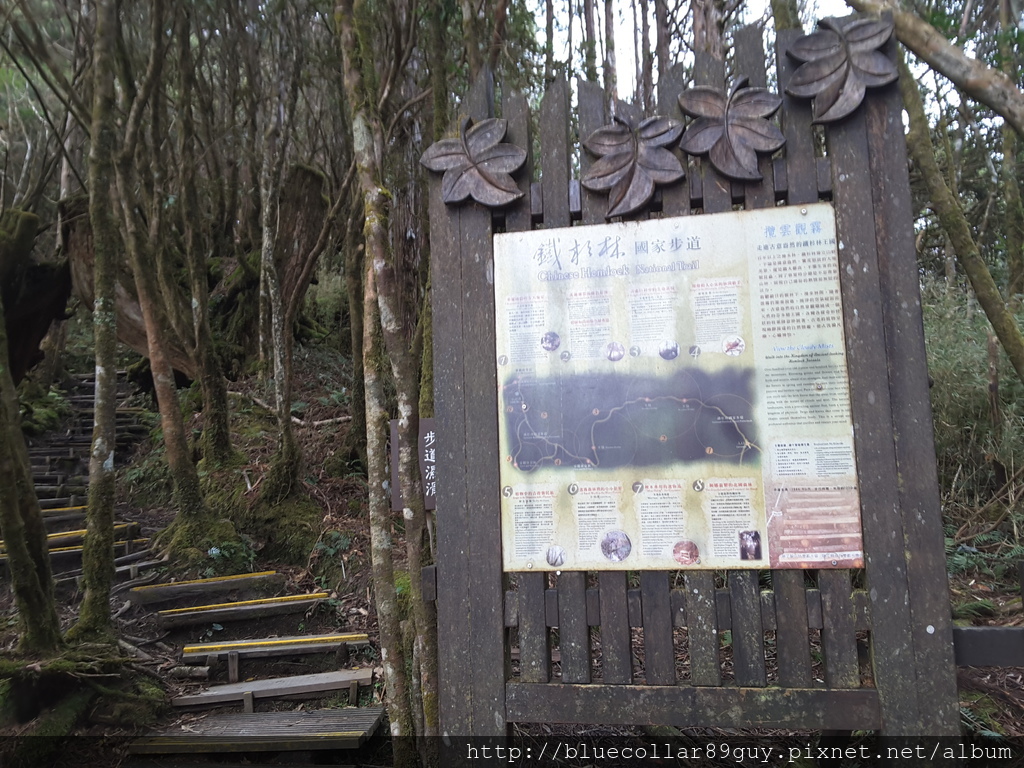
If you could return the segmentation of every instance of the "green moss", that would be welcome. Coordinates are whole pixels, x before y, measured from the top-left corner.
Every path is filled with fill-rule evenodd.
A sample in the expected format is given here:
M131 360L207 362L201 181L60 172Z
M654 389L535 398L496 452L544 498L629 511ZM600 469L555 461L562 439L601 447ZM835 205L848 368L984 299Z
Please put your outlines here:
M213 517L199 520L186 520L179 516L173 523L156 537L156 544L160 550L168 553L177 570L184 571L211 571L210 575L239 572L233 570L228 559L221 559L214 554L234 546L242 546L242 541L230 519Z

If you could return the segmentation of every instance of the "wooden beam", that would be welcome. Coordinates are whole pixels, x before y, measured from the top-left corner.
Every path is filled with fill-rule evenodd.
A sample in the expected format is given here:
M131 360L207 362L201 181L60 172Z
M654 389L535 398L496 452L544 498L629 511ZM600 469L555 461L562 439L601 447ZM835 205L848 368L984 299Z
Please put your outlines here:
M1024 627L953 627L952 632L956 665L961 667L974 666L1024 667Z
M341 670L324 673L232 683L213 687L196 694L178 697L171 700L172 706L207 706L231 702L243 701L247 693L258 699L270 699L305 693L317 693L348 689L352 681L365 686L372 683L372 669L366 668L355 670Z
M186 597L239 589L265 588L282 584L285 576L274 571L266 571L255 573L234 575L169 583L146 585L133 588L129 592L129 600L135 605L144 605Z
M882 724L877 692L873 689L849 690L718 687L591 685L565 685L510 683L507 687L508 717L511 722L540 722L668 725L678 727L792 728L802 730L849 729L878 729Z
M316 593L231 603L218 604L188 608L165 610L157 613L157 621L162 628L193 625L199 623L242 620L257 617L302 612L316 605L328 596L327 592Z
M237 652L241 658L259 658L335 651L346 645L363 647L369 644L368 635L363 633L337 633L325 635L282 637L189 645L182 649L182 661L204 659L211 655L219 658L224 657L233 652Z

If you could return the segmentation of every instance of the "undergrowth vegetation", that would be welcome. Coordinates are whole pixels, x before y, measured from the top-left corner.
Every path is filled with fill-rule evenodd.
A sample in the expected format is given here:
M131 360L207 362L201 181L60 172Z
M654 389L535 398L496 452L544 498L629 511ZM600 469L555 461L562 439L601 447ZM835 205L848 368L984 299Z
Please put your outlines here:
M947 291L944 283L929 281L923 286L924 318L928 355L936 450L950 576L981 580L1013 590L1017 579L1019 561L1024 560L1024 500L1020 489L1024 488L1024 389L998 345L991 343L988 321L975 303L960 290ZM1024 323L1024 313L1018 312L1018 321Z

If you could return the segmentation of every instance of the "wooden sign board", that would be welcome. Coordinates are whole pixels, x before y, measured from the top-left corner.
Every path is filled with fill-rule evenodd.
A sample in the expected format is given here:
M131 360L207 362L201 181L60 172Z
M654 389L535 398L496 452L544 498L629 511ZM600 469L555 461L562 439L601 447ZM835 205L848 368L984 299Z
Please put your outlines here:
M437 468L437 438L434 418L421 418L419 422L418 445L418 453L424 505L425 510L436 510ZM390 420L390 433L389 458L391 470L391 487L392 511L400 511L404 508L398 471L398 459L400 443L397 420Z
M718 568L851 568L864 564L834 210L828 202L800 206L494 235L495 305L504 566L506 570Z

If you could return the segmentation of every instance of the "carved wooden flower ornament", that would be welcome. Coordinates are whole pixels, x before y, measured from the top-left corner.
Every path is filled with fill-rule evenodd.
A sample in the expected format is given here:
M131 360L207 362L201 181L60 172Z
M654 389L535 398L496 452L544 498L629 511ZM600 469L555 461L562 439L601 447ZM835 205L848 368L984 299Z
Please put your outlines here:
M825 19L820 22L818 31L798 38L789 50L788 55L804 63L795 71L785 91L796 97L813 98L813 120L822 123L837 121L852 113L862 102L867 88L886 85L898 79L898 73L892 61L878 49L888 41L894 30L893 20L860 19L844 22L834 19Z
M616 116L613 123L597 129L584 142L584 148L599 158L581 179L581 185L592 191L609 191L609 205L606 218L626 215L643 207L653 196L656 184L669 184L685 176L679 158L668 149L678 141L682 131L682 123L660 116L648 118L636 126Z
M460 203L470 197L484 205L492 207L505 206L524 195L510 175L524 164L527 154L525 150L513 144L503 142L507 129L507 120L491 118L475 124L467 117L462 121L459 137L437 141L428 148L419 161L431 171L444 172L442 180L442 198L446 204Z
M684 113L696 118L689 126L681 141L681 149L692 155L708 154L712 165L725 176L739 180L760 180L762 176L758 168L757 152L770 153L782 147L786 140L779 129L766 120L781 107L781 97L763 88L747 87L747 77L740 77L727 95L720 89L707 86L695 86L679 96L679 104Z

